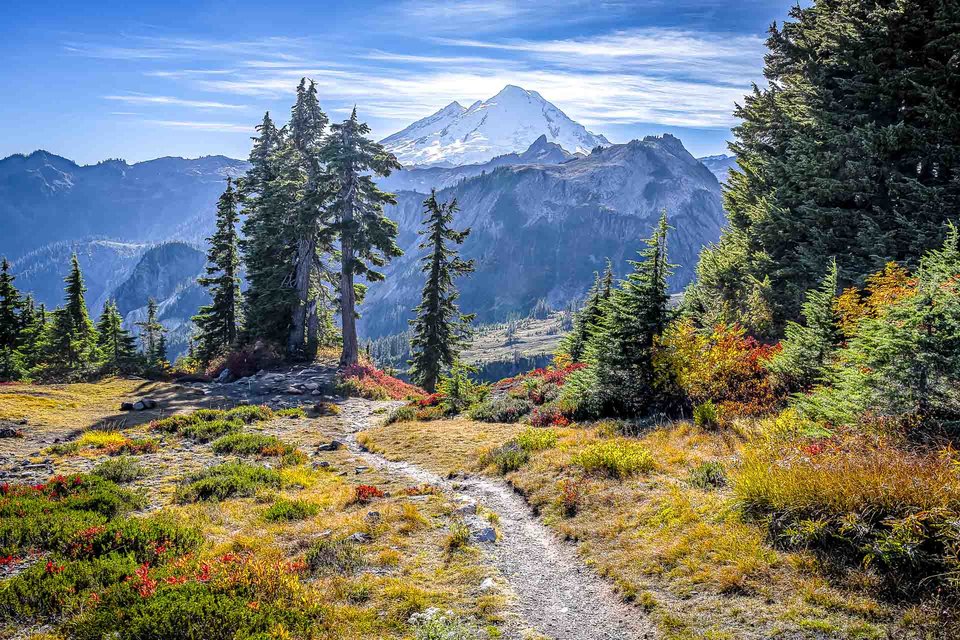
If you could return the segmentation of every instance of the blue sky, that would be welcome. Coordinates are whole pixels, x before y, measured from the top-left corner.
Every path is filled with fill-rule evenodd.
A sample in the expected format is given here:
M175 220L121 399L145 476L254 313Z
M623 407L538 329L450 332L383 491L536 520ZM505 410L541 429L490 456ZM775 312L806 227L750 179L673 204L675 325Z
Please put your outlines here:
M251 131L266 109L285 122L297 81L303 74L317 81L322 105L333 120L345 118L353 104L381 138L457 99L463 105L492 96L508 83L537 91L589 129L619 143L648 134L675 133L695 155L722 153L734 123L730 110L754 82L762 83L763 41L770 23L783 20L793 0L597 0L467 0L455 3L424 0L329 2L133 1L118 2L10 0L0 21L0 156L42 148L87 164L111 157L139 161L161 156L248 155Z

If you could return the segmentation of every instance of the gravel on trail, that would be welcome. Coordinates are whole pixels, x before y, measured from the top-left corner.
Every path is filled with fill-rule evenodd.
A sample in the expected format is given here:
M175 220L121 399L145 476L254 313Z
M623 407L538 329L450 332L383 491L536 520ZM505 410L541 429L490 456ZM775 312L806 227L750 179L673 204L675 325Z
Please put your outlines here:
M586 566L576 555L572 546L562 541L535 518L526 502L503 481L474 476L465 478L447 479L408 462L390 460L364 449L356 440L356 433L375 425L374 409L390 405L351 398L341 405L346 444L351 451L365 459L370 465L406 475L416 482L437 485L465 505L478 505L499 515L497 543L480 544L509 582L524 631L532 630L554 640L632 640L657 638L653 623L640 611L618 599L611 585ZM466 520L476 534L479 530L479 516L467 516Z

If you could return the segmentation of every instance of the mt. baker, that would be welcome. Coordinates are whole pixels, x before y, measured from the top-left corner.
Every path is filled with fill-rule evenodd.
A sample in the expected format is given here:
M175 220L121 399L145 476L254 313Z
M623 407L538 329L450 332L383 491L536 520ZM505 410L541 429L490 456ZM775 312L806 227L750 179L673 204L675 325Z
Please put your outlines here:
M385 147L405 165L428 165L451 166L486 162L497 156L524 151L541 136L571 152L585 154L598 146L607 146L611 143L603 136L591 133L537 93L508 84L496 95L484 101L478 101L468 108L454 102L435 113L382 140Z

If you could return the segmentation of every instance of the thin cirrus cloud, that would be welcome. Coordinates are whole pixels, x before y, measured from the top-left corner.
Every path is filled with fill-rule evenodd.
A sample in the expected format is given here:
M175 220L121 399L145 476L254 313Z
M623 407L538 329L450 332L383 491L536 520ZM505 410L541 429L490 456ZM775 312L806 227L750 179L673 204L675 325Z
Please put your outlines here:
M132 93L133 94L115 95L107 95L102 97L106 100L117 101L135 105L167 105L200 109L225 110L230 110L245 109L246 105L231 104L215 101L192 100L169 96L148 95Z
M212 132L226 132L230 133L241 132L249 133L253 127L246 125L225 123L194 121L164 120L144 120L143 122L164 127Z
M304 39L276 38L230 42L175 38L127 38L120 47L106 48L87 43L84 55L109 55L158 61L142 74L169 82L169 96L142 93L112 94L105 98L138 106L161 105L198 110L239 110L256 103L287 98L303 75L316 81L321 98L332 112L358 104L365 116L380 120L377 133L388 133L457 100L465 104L492 96L508 83L536 90L575 119L602 131L604 125L652 124L665 126L724 129L734 125L733 106L761 75L763 40L758 36L672 28L634 28L564 39L494 38L475 33L470 38L425 36L431 47L428 53L342 47L332 62L317 53L316 44ZM201 122L188 118L150 121L162 126L212 131L249 131L249 127L234 124ZM464 10L485 15L529 10L510 2L483 3L477 0ZM420 17L447 10L443 3L415 3ZM189 56L190 67L176 68L175 58ZM195 99L197 91L213 99Z

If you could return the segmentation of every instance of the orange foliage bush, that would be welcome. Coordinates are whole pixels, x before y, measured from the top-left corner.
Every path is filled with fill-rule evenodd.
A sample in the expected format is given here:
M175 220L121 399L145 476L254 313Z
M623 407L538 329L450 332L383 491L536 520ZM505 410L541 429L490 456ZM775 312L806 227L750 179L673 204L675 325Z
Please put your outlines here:
M772 411L781 400L763 364L779 351L779 345L765 345L746 335L745 330L738 326L717 325L712 331L698 331L690 320L682 320L672 325L660 339L656 365L662 367L669 367L681 388L695 406L711 400L719 406L721 416L760 415Z
M863 289L853 287L845 289L835 300L834 308L838 318L841 332L848 339L855 334L858 323L863 319L869 317L875 318L883 315L884 311L897 301L913 293L916 288L917 280L904 268L894 262L888 262L882 270L869 276Z

